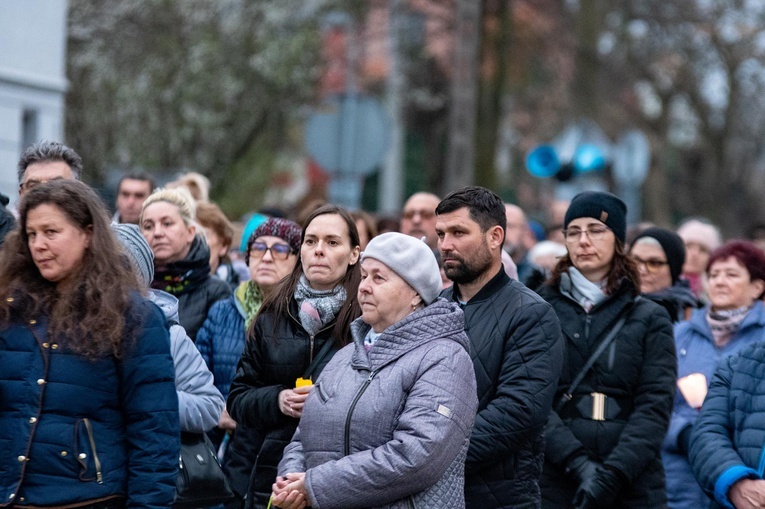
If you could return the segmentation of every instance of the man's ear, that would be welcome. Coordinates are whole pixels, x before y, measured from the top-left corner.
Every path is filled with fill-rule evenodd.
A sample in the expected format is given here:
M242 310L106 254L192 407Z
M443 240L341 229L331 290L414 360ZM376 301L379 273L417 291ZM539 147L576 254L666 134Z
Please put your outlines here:
M489 229L486 233L489 246L492 250L499 248L503 245L504 241L504 230L500 225L496 225Z

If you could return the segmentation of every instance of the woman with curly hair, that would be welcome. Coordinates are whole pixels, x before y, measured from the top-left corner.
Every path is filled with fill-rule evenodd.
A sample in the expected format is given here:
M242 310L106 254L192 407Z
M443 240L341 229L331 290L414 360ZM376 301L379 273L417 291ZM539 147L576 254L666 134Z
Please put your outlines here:
M121 269L121 248L109 227L107 212L96 193L80 181L54 180L29 190L20 204L19 228L7 238L0 260L0 370L0 504L52 507L74 506L91 508L168 507L173 503L180 445L178 402L173 381L174 371L164 319L158 308L140 296L141 288L132 271Z

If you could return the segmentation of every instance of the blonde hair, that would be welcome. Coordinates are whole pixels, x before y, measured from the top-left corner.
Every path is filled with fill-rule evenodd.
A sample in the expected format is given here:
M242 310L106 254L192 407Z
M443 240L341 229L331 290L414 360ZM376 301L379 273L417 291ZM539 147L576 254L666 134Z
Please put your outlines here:
M165 202L176 206L183 221L186 226L195 225L196 205L190 193L184 188L166 189L168 188L158 188L143 203L139 220L139 223L142 222L144 213L147 207L154 203Z
M193 199L198 202L205 202L209 201L209 192L211 184L208 178L197 172L187 172L178 177L175 181L170 182L165 186L169 189L174 189L183 188L187 189Z

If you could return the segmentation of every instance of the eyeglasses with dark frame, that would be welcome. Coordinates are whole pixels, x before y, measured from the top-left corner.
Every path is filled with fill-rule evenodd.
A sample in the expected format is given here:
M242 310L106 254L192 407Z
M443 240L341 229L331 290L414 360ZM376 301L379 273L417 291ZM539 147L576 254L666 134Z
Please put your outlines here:
M276 243L270 246L263 242L253 242L250 249L250 258L261 259L265 254L265 252L270 250L273 258L277 260L286 260L294 252L288 244Z
M563 234L566 242L571 244L579 242L583 232L587 236L590 241L601 241L605 236L606 232L612 230L608 227L604 225L602 226L593 226L584 230L577 228L564 229Z
M669 262L665 260L650 259L646 260L640 258L634 255L630 255L630 257L638 266L643 265L649 273L655 273L661 270L663 266L669 265Z

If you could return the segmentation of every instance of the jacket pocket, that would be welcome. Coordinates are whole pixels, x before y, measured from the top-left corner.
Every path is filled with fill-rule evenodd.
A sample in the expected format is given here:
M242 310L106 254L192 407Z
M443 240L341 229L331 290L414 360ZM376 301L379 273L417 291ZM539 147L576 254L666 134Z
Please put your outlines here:
M75 438L74 443L76 458L80 468L79 479L84 482L91 482L95 481L99 484L103 484L103 478L101 464L98 453L95 437L90 419L84 418L78 420L75 424L74 434Z
M325 386L320 382L314 386L314 390L315 390L318 396L318 397L322 403L327 403L327 402L329 398L329 393L328 395Z

